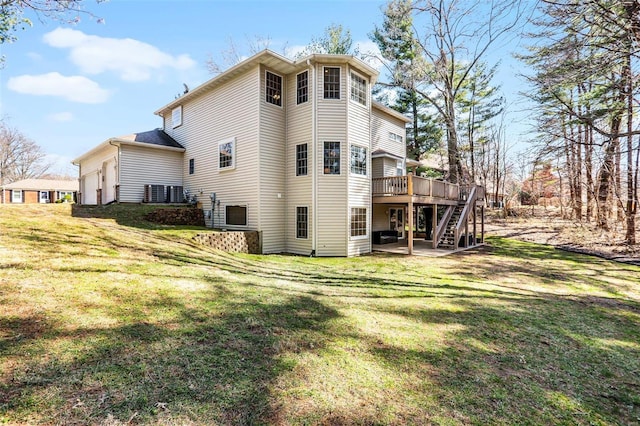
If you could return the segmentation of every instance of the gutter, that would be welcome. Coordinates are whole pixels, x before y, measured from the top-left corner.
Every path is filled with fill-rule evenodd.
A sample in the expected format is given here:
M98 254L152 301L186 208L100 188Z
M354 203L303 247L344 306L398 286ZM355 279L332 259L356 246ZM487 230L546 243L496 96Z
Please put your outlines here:
M306 62L310 69L311 73L311 80L313 85L312 102L312 154L312 205L313 217L312 248L311 257L317 254L317 230L318 226L317 197L317 171L318 167L317 160L317 154L318 150L317 141L317 87L315 66L308 58Z

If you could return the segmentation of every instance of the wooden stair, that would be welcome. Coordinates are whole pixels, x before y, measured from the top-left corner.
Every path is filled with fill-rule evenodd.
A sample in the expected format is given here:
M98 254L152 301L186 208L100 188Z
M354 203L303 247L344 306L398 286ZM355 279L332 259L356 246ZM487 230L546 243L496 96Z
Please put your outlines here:
M455 230L464 208L466 204L466 201L460 201L455 207L451 216L447 224L445 231L438 244L438 248L456 249L457 245L455 239Z

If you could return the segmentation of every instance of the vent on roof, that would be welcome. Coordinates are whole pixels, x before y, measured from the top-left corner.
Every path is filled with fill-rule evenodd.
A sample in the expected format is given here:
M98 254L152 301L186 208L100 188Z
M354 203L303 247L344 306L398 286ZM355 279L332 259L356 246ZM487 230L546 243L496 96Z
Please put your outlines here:
M144 195L143 202L150 203L165 203L165 185L144 185Z

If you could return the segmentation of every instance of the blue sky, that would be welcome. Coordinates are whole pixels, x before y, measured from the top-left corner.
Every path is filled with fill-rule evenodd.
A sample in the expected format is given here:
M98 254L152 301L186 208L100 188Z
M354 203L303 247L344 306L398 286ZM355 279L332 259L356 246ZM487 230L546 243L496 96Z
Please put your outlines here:
M220 52L228 49L230 38L239 46L242 54L248 55L247 41L259 36L270 38L269 48L279 53L294 51L322 33L332 22L350 29L353 40L365 52L373 47L367 35L382 21L381 9L386 2L371 0L347 1L305 1L111 0L100 5L88 0L87 9L105 21L100 23L88 16L80 16L80 22L72 25L51 21L42 22L33 17L33 27L17 33L18 41L1 47L7 63L0 73L0 115L41 146L55 164L52 172L74 175L78 173L69 161L108 138L161 127L161 119L152 113L183 91L183 82L193 88L213 76L206 70L206 61L211 55L221 64ZM518 110L516 93L520 84L514 77L518 66L503 48L503 65L499 76L511 107Z

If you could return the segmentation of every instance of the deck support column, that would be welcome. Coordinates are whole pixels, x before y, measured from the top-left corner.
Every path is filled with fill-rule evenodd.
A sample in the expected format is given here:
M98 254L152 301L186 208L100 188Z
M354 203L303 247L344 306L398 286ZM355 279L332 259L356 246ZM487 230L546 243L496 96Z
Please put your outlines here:
M437 248L437 213L438 205L434 203L432 210L432 248L435 249Z
M411 255L413 254L413 234L414 211L413 213L414 205L411 198L408 203L408 219L406 223L408 223L408 254Z

